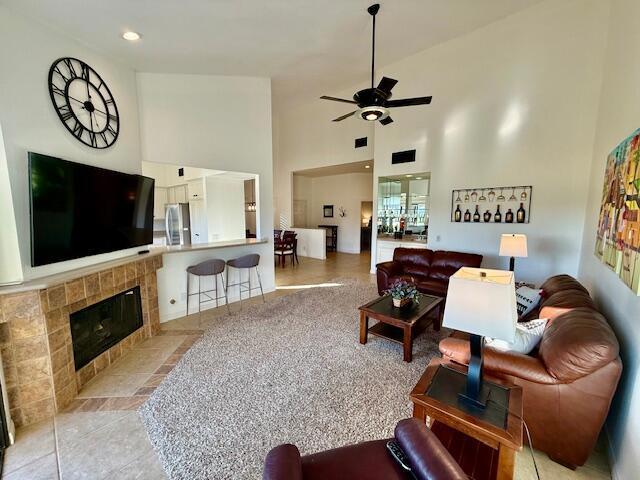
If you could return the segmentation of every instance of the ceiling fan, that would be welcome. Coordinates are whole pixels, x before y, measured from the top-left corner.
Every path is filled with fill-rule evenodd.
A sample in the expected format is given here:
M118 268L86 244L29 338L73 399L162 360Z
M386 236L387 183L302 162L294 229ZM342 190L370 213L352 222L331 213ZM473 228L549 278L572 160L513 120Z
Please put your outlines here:
M328 96L321 96L320 99L348 103L358 105L358 109L334 119L333 122L338 122L357 114L364 120L369 121L379 121L383 126L393 122L392 118L389 115L389 108L431 104L432 96L391 100L391 91L398 81L391 78L383 77L376 88L374 85L375 59L375 33L376 15L380 9L380 4L373 4L367 10L372 17L373 26L372 43L371 78L371 88L364 89L355 93L352 100Z

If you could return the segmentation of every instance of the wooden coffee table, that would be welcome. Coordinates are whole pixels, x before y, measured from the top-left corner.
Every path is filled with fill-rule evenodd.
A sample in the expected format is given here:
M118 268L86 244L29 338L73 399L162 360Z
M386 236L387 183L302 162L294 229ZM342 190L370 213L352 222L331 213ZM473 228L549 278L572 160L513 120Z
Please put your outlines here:
M413 339L430 324L433 323L434 330L439 331L441 323L444 305L444 298L429 295L421 294L419 303L400 308L394 307L391 296L382 296L360 307L360 344L366 344L368 333L384 338L403 345L403 359L407 362L412 362L412 353ZM378 320L376 324L369 328L368 323L369 319Z

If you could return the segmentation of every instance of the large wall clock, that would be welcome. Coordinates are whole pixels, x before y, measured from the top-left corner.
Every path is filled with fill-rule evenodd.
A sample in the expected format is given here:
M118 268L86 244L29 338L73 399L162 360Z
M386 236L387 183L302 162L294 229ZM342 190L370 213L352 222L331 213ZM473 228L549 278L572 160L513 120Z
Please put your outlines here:
M70 133L81 142L93 148L102 149L107 148L114 144L118 137L119 129L119 116L117 106L109 88L97 72L84 62L75 58L67 57L56 60L51 66L48 79L50 96L54 107L60 119Z

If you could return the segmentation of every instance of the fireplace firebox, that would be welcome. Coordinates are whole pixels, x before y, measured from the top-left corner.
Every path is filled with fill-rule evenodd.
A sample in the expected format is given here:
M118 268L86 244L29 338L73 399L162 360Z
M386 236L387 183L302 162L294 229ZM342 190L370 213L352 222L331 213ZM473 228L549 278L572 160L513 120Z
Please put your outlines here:
M143 325L142 309L140 293L140 287L136 286L74 313L70 315L71 332L75 367L76 371L80 369L102 353L125 338Z

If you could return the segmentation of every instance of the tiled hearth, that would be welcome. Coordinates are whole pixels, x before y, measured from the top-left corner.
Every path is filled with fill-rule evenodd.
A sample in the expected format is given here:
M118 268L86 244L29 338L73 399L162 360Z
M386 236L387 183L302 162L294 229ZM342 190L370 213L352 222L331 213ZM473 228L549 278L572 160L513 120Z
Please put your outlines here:
M131 354L115 364L82 388L77 397L65 408L64 412L81 412L134 410L144 403L155 389L189 349L203 335L203 330L176 330L160 330L159 336L148 341L150 346L146 349L146 342L140 343L132 353L144 352L145 348L149 353L145 355L138 356ZM176 345L167 357L159 347L168 347ZM162 342L160 337L166 337L167 342ZM156 358L155 352L160 353L160 357Z
M11 416L16 426L27 425L49 417L63 410L74 401L80 389L99 372L105 369L135 345L159 332L159 320L156 270L162 267L162 255L155 255L141 260L110 262L107 267L99 269L84 269L75 276L69 274L52 278L65 278L60 282L54 281L32 286L28 291L0 293L0 348ZM69 315L88 306L136 286L140 286L143 318L143 326L76 372L74 364Z

